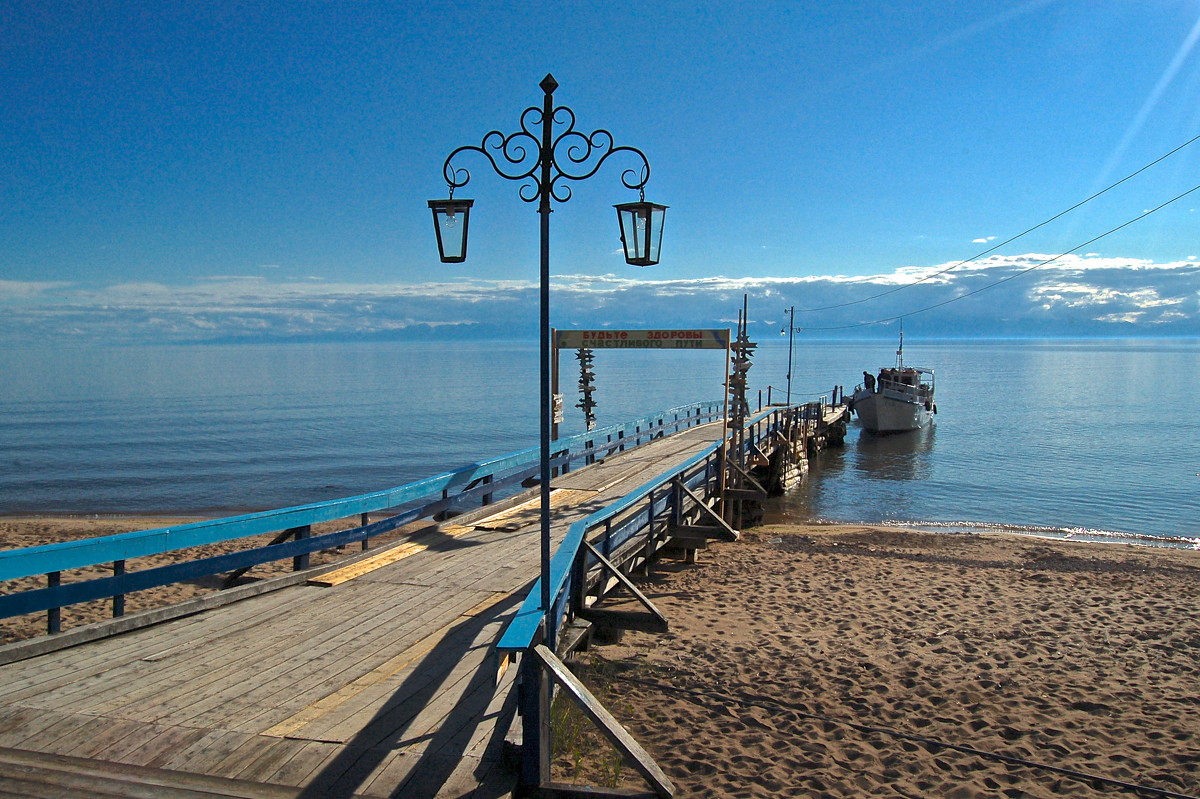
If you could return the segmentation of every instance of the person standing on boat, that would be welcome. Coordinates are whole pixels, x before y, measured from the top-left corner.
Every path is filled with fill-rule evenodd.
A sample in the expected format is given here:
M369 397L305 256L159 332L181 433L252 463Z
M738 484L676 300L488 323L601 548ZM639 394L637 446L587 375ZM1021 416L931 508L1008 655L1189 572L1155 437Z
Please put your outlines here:
M875 379L873 375L866 371L863 372L864 378L864 385L867 391L874 392L875 390Z

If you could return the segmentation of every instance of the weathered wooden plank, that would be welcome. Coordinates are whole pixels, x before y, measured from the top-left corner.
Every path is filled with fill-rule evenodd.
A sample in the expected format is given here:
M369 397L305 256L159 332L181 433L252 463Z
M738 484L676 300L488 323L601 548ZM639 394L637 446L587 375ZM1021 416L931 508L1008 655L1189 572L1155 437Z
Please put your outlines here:
M526 584L537 570L539 553L537 530L532 530L518 534L506 533L504 540L472 541L473 545L487 548L489 557L474 558L456 567L452 554L422 570L403 570L390 575L391 579L415 585L494 592L498 591L511 592Z
M288 734L294 737L306 737L320 740L348 742L361 733L364 718L375 719L373 726L392 730L406 728L418 735L425 731L413 729L412 722L435 699L431 697L431 686L438 685L442 696L454 695L459 684L486 666L491 654L489 645L495 638L508 617L508 608L502 614L498 607L485 610L479 619L454 624L432 636L406 659L399 661L389 673L380 675L381 679L359 686L312 718L304 718L306 723ZM435 708L432 713L442 713Z
M36 775L35 779L48 784L58 784L72 792L61 795L73 797L99 795L109 792L114 796L135 799L211 799L215 797L229 797L235 799L297 799L301 793L294 788L227 779L216 776L179 772L66 756L11 749L0 749L0 768L23 768L26 775Z
M166 725L150 724L143 724L138 734L115 740L98 752L93 757L97 760L116 763L121 762L126 755L148 744L154 739L172 729ZM50 751L47 749L38 749L42 751Z
M284 756L278 758L270 768L273 772L292 752L287 741L283 739L250 735L236 748L213 766L214 772L236 778L244 770L251 769L258 760L270 761L274 752L281 749Z
M64 733L51 742L43 738L38 741L46 751L63 754L74 755L83 755L82 749L104 734L112 725L109 719L99 717L81 716L63 726ZM124 736L119 736L108 741L118 740L124 740ZM126 732L133 732L127 728Z
M695 451L698 444L711 443L719 439L719 426L713 426L711 430L697 428L670 438L658 440L646 447L616 454L587 469L570 473L556 480L555 484L567 488L586 488L603 492L621 482L637 479L644 480L646 475L655 474L658 466L685 460L684 455Z
M26 735L25 731L29 725L41 720L45 715L39 710L32 708L16 706L0 707L0 747L13 746L17 745Z
M14 738L20 737L12 746L43 751L53 751L54 743L60 738L71 733L89 717L71 713L42 711L42 717L35 719L24 725Z
M416 626L410 621L395 640L384 641L375 657L367 660L358 655L358 666L353 673L308 684L303 691L292 690L285 702L277 703L269 712L249 713L241 720L235 719L226 722L243 729L261 732L265 726L272 725L265 732L272 735L286 735L301 725L300 719L320 714L321 709L344 701L345 697L358 692L398 669L417 656L413 651L423 651L424 645L422 636L434 633L447 623L446 610L454 611L456 607L439 604L432 609L438 612L425 613L421 626ZM493 597L484 603L497 601Z
M502 677L494 690L486 680L474 681L475 693L460 700L469 704L480 700L476 698L481 692L492 696L486 708L476 714L477 720L462 714L447 718L439 727L436 739L427 744L406 747L401 754L375 770L363 792L382 796L493 797L510 795L515 788L516 772L504 764L504 737L501 733L510 726L515 710L515 693L510 690L516 674L515 668Z
M474 773L481 768L482 763L479 758L404 751L388 759L386 767L372 774L363 789L367 794L380 796L449 797L469 796L480 783Z
M143 745L127 751L116 760L125 764L152 767L159 767L162 763L171 758L178 749L185 747L206 735L208 730L178 727L168 727L162 732L146 741Z
M302 662L319 646L327 648L338 646L346 637L345 611L335 611L331 615L320 611L294 614L271 620L261 628L248 628L236 636L219 636L219 645L191 648L179 654L174 663L136 664L150 673L139 675L140 688L131 691L118 685L96 697L96 701L80 705L89 712L104 713L120 709L125 716L147 720L166 719L181 707L194 703L197 696L207 696L215 684L248 685L248 676L263 683L289 668L289 658ZM386 610L416 596L414 591L398 587L375 589L345 586L351 593L350 604L365 615L361 623L378 625L387 623ZM319 643L312 642L334 628L342 632ZM307 588L302 590L320 593L321 589Z
M234 632L242 625L272 614L278 604L287 603L287 599L268 594L254 597L254 601L237 603L222 608L220 622L210 613L200 613L157 626L138 630L136 635L131 634L88 642L88 647L78 646L68 651L53 651L35 659L8 663L2 667L5 680L0 682L0 701L11 701L75 682L82 677L109 670L114 662L126 659L129 655L171 646L177 635L186 636L189 630L197 627ZM131 619L140 614L131 614L124 619Z
M228 725L251 715L272 709L268 703L269 697L305 689L310 672L338 659L336 650L324 651L313 659L307 659L294 648L268 653L270 657L259 662L262 675L252 674L249 681L244 673L232 668L223 670L218 679L207 681L174 697L169 703L153 705L139 711L173 723ZM360 654L350 647L344 653L344 661L339 665L340 669L355 668ZM350 643L350 635L325 639L337 643Z
M116 686L118 690L127 691L131 685L146 689L151 687L153 670L139 663L140 655L146 655L148 651L126 641L116 648L107 640L83 648L64 651L37 661L59 665L51 685L34 679L8 692L8 702L18 698L27 701L34 697L40 706L53 707L56 701L66 705L72 702L74 697L84 696L94 699L100 695L105 685ZM270 620L271 614L256 613L249 616L245 625L238 624L236 612L229 629L224 629L217 618L210 616L204 626L192 627L190 620L181 623L194 630L207 632L217 648L222 637L236 634L248 626L254 626ZM70 679L70 670L94 648L107 655L103 661L92 658L90 666L81 666L74 679ZM169 646L165 639L150 635L152 641L163 641L148 647L152 654L159 646ZM130 639L137 641L151 629L130 634ZM5 675L18 664L13 664L0 672ZM128 699L128 695L122 694L122 699Z
M503 566L524 561L527 555L537 553L537 530L532 529L518 533L491 531L483 531L464 538L458 547L448 547L441 551L426 551L420 561L402 563L363 579L377 579L423 586L469 586L475 575L489 573ZM473 553L467 550L481 550Z
M424 648L435 645L433 635L418 639L419 635L427 630L432 633L446 625L445 611L454 608L443 605L437 614L429 614L425 624L418 628L406 627L402 641L379 648L369 660L359 655L352 669L337 659L338 653L334 652L327 668L294 681L291 686L282 686L283 691L272 696L246 694L237 700L239 706L249 705L250 710L223 720L223 724L250 731L261 731L275 735L286 735L290 724L287 719L313 713L308 708L323 708L380 681L417 657ZM503 595L489 595L475 607L495 604L506 599ZM271 707L270 713L254 713L253 708L260 705ZM205 723L206 717L197 716L192 723ZM364 668L376 664L369 671Z
M404 541L366 558L361 559L340 569L335 570L307 580L310 585L330 587L364 575L428 549L431 541L440 540L440 536L453 536L471 529L460 527L446 527L439 529L430 529L411 536Z
M472 526L477 529L489 529L507 531L513 531L539 522L541 500L540 496L508 509L474 522ZM578 489L552 488L550 495L550 505L551 509L573 506L595 495L596 491L591 489Z
M387 682L372 687L298 733L316 738L349 741L363 741L375 745L387 738L408 746L424 747L427 737L460 701L464 685L477 675L485 679L484 671L491 665L479 647L468 649L469 643L465 638L449 642L444 650L391 677ZM361 721L364 713L374 720L369 731L364 731ZM497 623L486 635L494 637L500 627Z
M168 796L165 792L148 794L145 789L129 791L122 790L122 786L110 780L88 775L68 774L0 763L0 797L12 797L16 799L73 799L82 796L94 799L146 799L150 796L162 799ZM169 799L197 799L198 793L170 791Z
M314 774L318 772L342 751L342 747L336 744L318 741L295 741L302 746L292 758L279 767L277 771L264 780L270 783L291 786L307 785Z
M251 736L244 733L218 729L207 731L205 735L180 748L168 759L162 763L162 768L200 773L218 773L215 768L223 759L236 750Z
M269 748L264 748L240 770L229 774L232 778L258 782L269 782L269 777L275 773L301 751L308 742L286 739L266 739L275 743ZM262 741L264 736L255 736Z

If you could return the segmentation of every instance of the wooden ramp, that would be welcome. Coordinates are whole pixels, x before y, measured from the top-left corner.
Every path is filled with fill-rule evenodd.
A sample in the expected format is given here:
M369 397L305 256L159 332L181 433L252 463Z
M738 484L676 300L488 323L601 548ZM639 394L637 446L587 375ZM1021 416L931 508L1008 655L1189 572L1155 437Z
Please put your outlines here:
M500 671L492 646L539 570L538 519L525 508L498 506L427 529L391 549L372 553L311 583L292 586L187 617L0 666L0 797L449 797L497 797L510 795L516 774L505 762L503 740L514 714L513 670ZM721 436L719 423L660 439L557 479L553 512L556 541L574 521L608 504L673 464L684 461Z

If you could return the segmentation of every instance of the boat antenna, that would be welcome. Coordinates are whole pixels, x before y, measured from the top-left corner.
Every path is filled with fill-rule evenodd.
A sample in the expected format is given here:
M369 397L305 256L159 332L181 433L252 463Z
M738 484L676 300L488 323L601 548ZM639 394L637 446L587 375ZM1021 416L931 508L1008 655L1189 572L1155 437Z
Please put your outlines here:
M900 318L900 323L899 346L897 352L897 369L903 369L903 317Z

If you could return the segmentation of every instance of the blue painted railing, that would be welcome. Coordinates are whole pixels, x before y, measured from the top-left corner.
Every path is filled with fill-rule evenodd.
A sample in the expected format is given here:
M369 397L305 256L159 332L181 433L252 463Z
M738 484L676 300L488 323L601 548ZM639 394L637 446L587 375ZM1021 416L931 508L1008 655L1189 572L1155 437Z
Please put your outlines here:
M551 558L549 576L552 626L544 635L552 642L557 641L561 628L582 608L570 606L572 597L579 597L579 584L585 573L597 563L582 544L589 539L605 553L614 551L635 536L651 530L655 521L667 514L682 514L685 500L673 487L677 480L693 490L718 476L723 442L718 441L688 460L654 477L616 502L572 524ZM497 648L503 652L521 652L539 642L542 637L541 580L540 576L529 591L521 607L502 635ZM783 431L790 422L802 417L802 407L787 408L777 407L762 411L747 419L743 446L750 451L766 439ZM643 511L623 519L617 528L612 527L613 520L624 515L640 503L647 503ZM598 532L594 540L588 537Z
M0 595L0 618L40 611L52 611L75 603L97 599L118 598L135 591L244 568L289 557L302 558L309 553L375 537L405 524L477 501L487 504L497 492L512 491L540 472L539 449L531 448L394 488L348 498L168 527L18 549L0 551L0 581L47 574L51 587ZM721 416L722 402L706 402L685 406L555 441L552 468L562 472L610 454ZM297 531L297 539L219 556L137 571L124 571L124 560L280 531ZM56 582L61 571L114 563L115 576L61 585ZM318 535L306 534L311 525L359 516L363 523L349 529ZM389 512L386 519L368 523L368 513Z
M679 524L686 514L695 510L695 503L688 491L705 501L719 493L723 477L728 440L714 443L686 461L660 473L610 505L572 524L550 559L548 576L550 603L548 612L542 609L541 577L531 586L521 607L503 632L496 647L501 658L521 654L518 702L523 732L521 781L528 786L536 786L549 776L550 743L550 679L532 649L543 643L552 653L558 649L565 625L584 613L589 595L604 595L604 572L593 548L618 568L629 570L612 557L637 564L639 551L643 563L653 558L656 547L665 544L671 524ZM762 450L768 437L790 434L789 427L809 415L801 407L773 407L749 417L740 439L746 454ZM588 591L593 581L597 590Z
M685 476L690 489L715 475L722 442L717 442L677 467L656 476L616 502L572 524L551 558L549 579L552 610L550 617L558 622L550 632L552 639L557 639L561 626L569 617L565 606L587 569L596 565L595 559L588 556L582 544L593 531L604 530L597 542L602 552L612 552L674 507L664 496L678 477ZM540 606L540 590L541 580L539 576L496 646L500 651L523 652L540 640L544 615ZM642 502L650 504L646 510L626 520L617 528L612 528L612 521Z

